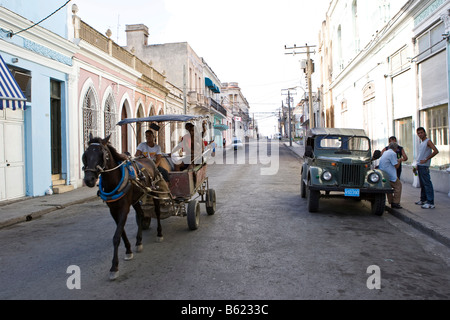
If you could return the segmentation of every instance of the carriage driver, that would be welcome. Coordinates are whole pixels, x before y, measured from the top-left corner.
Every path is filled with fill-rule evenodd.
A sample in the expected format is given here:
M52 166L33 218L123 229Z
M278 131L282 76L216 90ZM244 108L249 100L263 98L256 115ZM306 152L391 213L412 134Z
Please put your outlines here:
M155 144L155 138L154 134L152 130L147 130L145 133L146 138L146 142L141 143L137 148L137 151L134 157L138 157L142 156L150 158L154 161L156 166L162 175L165 181L169 183L169 176L168 172L165 168L161 167L162 155L161 149L159 145Z

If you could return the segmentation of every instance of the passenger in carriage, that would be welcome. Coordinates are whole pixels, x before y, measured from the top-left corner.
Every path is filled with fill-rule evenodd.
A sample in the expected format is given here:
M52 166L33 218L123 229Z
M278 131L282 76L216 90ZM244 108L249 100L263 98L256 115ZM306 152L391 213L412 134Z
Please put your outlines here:
M175 171L181 171L193 168L195 163L199 160L197 158L203 154L205 145L203 144L202 137L204 136L206 127L203 125L203 131L201 136L195 133L196 129L195 125L191 123L187 123L184 128L189 132L183 136L181 141L172 151L172 158L175 167ZM179 151L184 152L184 157L175 157Z
M155 138L154 134L152 130L147 130L145 133L146 138L146 142L141 143L137 148L137 153L136 151L135 157L146 157L152 159L166 182L169 182L169 175L167 170L161 166L162 158L162 154L160 146L155 143Z

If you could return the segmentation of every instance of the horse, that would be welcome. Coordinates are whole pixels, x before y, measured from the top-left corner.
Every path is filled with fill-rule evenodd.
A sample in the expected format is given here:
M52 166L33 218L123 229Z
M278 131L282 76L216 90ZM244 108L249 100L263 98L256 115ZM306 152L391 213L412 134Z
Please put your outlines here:
M99 188L99 194L106 203L116 224L116 228L113 239L114 252L110 274L110 280L118 279L119 273L118 249L121 237L126 247L126 252L125 261L133 260L133 254L130 243L124 230L128 214L132 205L135 210L138 229L136 240L136 251L140 253L143 249L142 238L142 227L144 219L144 212L141 206L140 201L144 196L152 194L147 190L158 190L159 194L168 191L168 187L152 160L148 158L142 158L131 160L124 154L120 154L116 150L109 142L111 135L104 139L98 138L94 138L90 133L90 138L89 145L82 156L84 176L84 181L87 186L91 188L95 187L97 181L100 177ZM160 243L163 239L162 230L160 219L160 201L158 195L154 195L153 199L157 221L157 238ZM136 176L140 176L139 181L130 177L128 166L134 163L134 174L138 170Z

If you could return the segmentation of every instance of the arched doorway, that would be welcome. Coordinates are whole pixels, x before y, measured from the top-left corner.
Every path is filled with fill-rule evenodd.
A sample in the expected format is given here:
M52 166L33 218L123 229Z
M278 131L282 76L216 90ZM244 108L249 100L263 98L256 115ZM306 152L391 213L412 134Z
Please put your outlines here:
M121 137L121 141L122 151L123 153L128 151L128 125L124 125L120 127ZM121 118L121 120L128 118L126 103L124 103L122 107Z

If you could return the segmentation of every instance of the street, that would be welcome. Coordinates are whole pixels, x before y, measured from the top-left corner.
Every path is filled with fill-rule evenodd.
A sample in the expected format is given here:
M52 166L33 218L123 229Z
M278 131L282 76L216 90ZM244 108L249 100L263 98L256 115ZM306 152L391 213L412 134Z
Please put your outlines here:
M250 141L247 145L251 153L246 155L238 149L236 163L231 165L233 150L227 150L226 162L209 165L209 184L217 192L217 210L214 216L207 216L204 204L201 205L200 228L189 232L185 218L171 217L162 221L164 243L156 242L156 224L153 220L151 229L144 232L144 249L142 253L135 253L133 261L124 261L125 251L122 243L120 247L119 277L115 282L108 279L113 250L112 241L115 225L106 205L99 200L66 208L46 215L39 219L0 230L0 299L131 299L180 300L283 300L318 299L446 299L450 297L449 249L407 226L386 212L381 218L371 214L368 203L351 200L331 199L321 200L319 213L309 213L299 191L300 162L288 149L276 141L272 142L269 156L264 157L265 148L255 153L257 141ZM126 227L128 238L134 244L137 227L132 209ZM79 288L68 289L71 266L79 267Z

